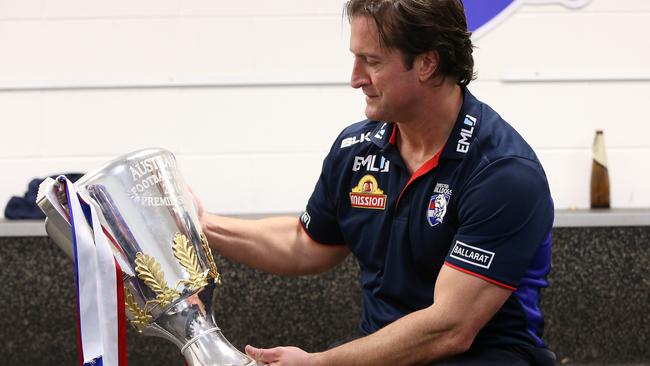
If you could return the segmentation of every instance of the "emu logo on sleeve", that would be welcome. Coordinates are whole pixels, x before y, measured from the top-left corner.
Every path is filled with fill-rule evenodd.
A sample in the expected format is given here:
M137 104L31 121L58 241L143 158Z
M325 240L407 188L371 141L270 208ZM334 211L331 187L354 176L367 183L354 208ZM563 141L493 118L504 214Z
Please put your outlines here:
M464 262L480 267L484 268L489 269L490 266L495 255L495 253L483 249L468 245L464 243L457 240L450 254L450 258L451 257Z
M384 210L385 208L387 196L384 193L378 186L376 178L369 174L362 177L356 187L353 187L350 195L351 207L360 208Z
M428 207L427 212L427 220L432 227L433 227L443 222L444 217L446 213L448 204L452 193L452 191L447 184L438 183L434 189L434 195L431 196Z

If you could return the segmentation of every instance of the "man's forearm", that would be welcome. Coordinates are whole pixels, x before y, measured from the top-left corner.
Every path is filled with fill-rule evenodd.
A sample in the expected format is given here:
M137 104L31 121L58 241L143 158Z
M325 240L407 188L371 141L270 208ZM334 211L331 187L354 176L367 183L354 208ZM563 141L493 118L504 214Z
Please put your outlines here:
M290 255L293 250L292 246L297 240L297 218L289 217L276 217L257 220L248 220L207 214L203 222L203 230L208 239L210 246L226 257L240 263L266 272L278 274L290 274L294 271L286 261L280 260Z
M374 366L383 365L426 365L430 363L465 351L469 346L473 337L461 331L460 324L445 319L444 314L435 309L435 306L412 313L390 324L373 334L356 340L325 352L313 354L313 366L342 366L353 365L357 366L370 365Z
M220 253L230 259L265 272L286 275L301 275L319 273L331 268L345 258L349 252L346 246L340 245L326 245L317 243L309 237L300 224L297 217L275 217L258 220L247 220L211 215L207 214L202 219L202 226L210 244L214 248Z

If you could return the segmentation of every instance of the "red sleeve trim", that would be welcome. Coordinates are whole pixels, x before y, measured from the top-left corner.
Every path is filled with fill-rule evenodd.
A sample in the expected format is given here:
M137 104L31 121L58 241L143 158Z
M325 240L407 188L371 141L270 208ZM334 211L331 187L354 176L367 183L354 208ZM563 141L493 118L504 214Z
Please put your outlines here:
M315 239L304 226L302 220L298 216L299 225L302 229L309 237L311 240L319 244L324 245L330 246L334 246L347 245L344 243L324 243Z
M468 270L454 265L446 261L443 263L447 266L462 272L482 279L486 281L512 291L516 291L517 289L516 288L497 281L476 273L472 272Z

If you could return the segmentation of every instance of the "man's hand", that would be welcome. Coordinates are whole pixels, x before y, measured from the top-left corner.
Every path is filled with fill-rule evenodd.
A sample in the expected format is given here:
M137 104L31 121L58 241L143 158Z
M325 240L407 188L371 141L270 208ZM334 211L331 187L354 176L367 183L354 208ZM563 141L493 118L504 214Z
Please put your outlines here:
M279 347L268 349L263 349L257 348L247 345L245 349L247 355L255 360L261 365L278 366L309 366L313 364L313 354L308 353L297 347Z

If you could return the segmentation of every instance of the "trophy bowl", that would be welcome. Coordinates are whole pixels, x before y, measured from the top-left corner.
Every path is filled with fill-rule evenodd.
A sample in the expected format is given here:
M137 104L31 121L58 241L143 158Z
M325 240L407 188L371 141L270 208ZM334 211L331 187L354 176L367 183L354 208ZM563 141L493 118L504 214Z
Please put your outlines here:
M74 184L82 200L89 200L96 207L103 230L110 242L115 259L122 269L126 315L129 321L141 334L165 338L179 347L189 366L230 366L257 365L254 361L231 345L223 335L214 318L213 304L220 279L214 259L206 238L201 231L193 199L179 171L175 157L168 151L161 149L146 149L124 155L85 175ZM38 200L39 205L46 215L46 230L50 236L68 255L72 256L72 237L70 225L62 213L54 207L52 195L48 196L40 192ZM57 190L58 203L65 206L64 183L49 181L49 189Z

